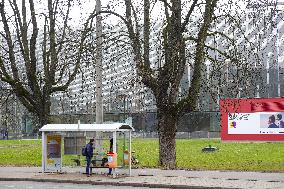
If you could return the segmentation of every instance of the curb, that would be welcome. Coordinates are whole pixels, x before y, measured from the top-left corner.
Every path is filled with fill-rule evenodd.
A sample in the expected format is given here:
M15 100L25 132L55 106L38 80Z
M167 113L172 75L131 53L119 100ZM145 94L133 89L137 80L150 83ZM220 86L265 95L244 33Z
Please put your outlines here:
M200 186L180 185L175 185L159 184L139 183L132 183L112 182L107 182L93 181L87 180L89 181L80 181L68 180L48 179L43 179L25 178L0 178L0 181L23 181L40 182L44 182L63 183L81 184L98 185L102 185L121 186L125 186L140 187L159 188L172 188L191 189L236 189L238 188L234 188L216 187L208 187Z

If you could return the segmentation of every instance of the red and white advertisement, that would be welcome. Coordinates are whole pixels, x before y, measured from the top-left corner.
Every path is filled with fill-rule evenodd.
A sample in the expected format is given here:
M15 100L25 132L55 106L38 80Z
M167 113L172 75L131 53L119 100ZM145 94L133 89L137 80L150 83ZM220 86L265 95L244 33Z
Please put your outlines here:
M221 140L242 140L277 141L284 141L284 98L259 98L255 99L224 99L220 100L221 126Z

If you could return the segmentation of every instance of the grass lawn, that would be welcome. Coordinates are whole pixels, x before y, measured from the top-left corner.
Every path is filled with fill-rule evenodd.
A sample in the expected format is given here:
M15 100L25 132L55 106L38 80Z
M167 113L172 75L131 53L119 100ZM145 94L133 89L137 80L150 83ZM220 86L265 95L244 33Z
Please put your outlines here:
M275 143L271 142L263 143L223 143L219 140L215 139L194 139L190 140L186 139L179 139L177 142L177 168L183 169L204 170L231 170L254 171L284 171L284 143ZM0 140L0 166L41 166L41 140ZM132 145L133 149L136 153L136 155L139 160L139 167L147 167L158 168L158 139L138 139L134 138ZM63 155L63 166L70 166L75 164L71 159L78 156L72 155ZM218 148L218 152L204 153L201 150L209 144Z

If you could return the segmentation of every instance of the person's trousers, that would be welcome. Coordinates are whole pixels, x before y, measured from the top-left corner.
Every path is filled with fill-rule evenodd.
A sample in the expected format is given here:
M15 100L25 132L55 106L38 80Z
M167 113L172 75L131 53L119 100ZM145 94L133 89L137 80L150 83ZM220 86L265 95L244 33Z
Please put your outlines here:
M86 174L89 175L90 173L90 166L92 157L86 156L87 165L86 166Z

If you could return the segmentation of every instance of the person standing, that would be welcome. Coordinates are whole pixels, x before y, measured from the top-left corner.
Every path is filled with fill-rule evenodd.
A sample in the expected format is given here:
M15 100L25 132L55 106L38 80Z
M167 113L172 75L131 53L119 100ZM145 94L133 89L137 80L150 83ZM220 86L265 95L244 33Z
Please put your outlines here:
M110 148L109 152L113 152L113 138L111 138L110 141ZM109 168L108 176L109 175L113 174L112 173L112 168Z
M90 166L93 155L93 149L94 139L90 139L89 143L86 145L86 162L87 160L86 169L86 174L88 178L90 175Z

